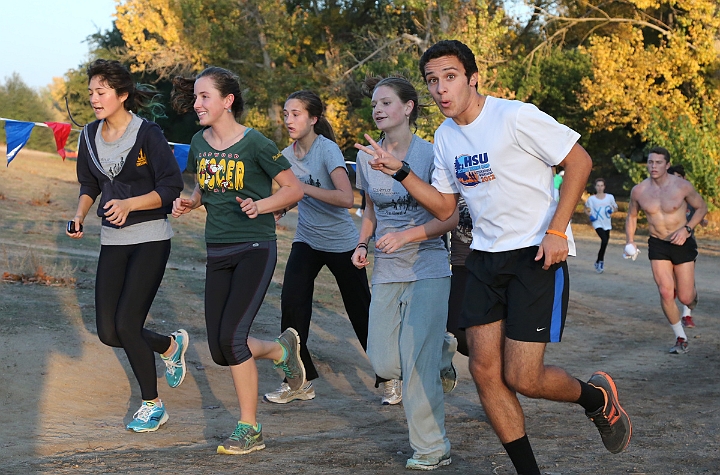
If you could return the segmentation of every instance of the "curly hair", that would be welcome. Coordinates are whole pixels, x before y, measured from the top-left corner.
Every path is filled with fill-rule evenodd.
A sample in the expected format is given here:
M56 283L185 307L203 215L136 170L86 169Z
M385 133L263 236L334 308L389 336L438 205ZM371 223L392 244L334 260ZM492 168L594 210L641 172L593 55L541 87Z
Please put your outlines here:
M453 56L458 58L465 70L465 74L469 83L473 73L478 73L478 69L475 57L471 49L463 43L457 40L442 40L432 46L424 52L420 60L419 65L420 72L422 77L426 78L425 68L428 62L435 59L447 56Z

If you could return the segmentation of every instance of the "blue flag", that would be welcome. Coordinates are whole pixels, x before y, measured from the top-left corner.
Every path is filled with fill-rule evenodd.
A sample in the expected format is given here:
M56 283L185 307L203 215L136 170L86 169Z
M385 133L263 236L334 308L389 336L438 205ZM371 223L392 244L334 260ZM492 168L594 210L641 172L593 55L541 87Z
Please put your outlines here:
M190 149L190 145L184 144L177 144L176 142L173 146L174 150L174 154L179 166L181 172L185 171L187 164Z
M16 155L26 144L29 139L32 130L35 124L32 122L27 122L11 120L5 120L5 127L7 147L7 167Z

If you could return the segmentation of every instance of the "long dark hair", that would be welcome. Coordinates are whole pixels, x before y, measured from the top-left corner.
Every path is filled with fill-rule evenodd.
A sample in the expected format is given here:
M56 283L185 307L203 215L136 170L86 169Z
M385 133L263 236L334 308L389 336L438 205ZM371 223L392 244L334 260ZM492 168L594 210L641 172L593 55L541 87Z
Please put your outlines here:
M125 110L138 112L143 111L153 119L165 117L163 104L160 102L161 96L155 89L150 86L135 83L128 69L117 60L112 60L98 59L89 64L86 70L88 79L88 83L95 77L100 78L107 86L115 91L117 95L128 94L127 98L123 104Z
M321 135L336 143L336 138L331 125L324 114L325 108L323 103L319 96L313 92L308 90L302 90L294 92L288 96L287 100L295 99L301 102L307 111L310 117L315 117L317 120L313 127L314 132L319 135Z
M208 77L212 80L215 87L219 92L222 98L224 98L231 94L235 97L231 109L235 118L240 119L244 110L244 101L242 97L240 86L239 79L235 74L228 70L218 67L208 67L194 78L186 78L178 76L172 79L173 89L171 95L171 102L174 110L181 114L191 111L195 101L194 90L194 85L197 80L203 77Z
M381 86L386 86L392 89L403 103L407 103L409 101L413 101L413 108L410 114L409 119L410 124L416 126L416 122L419 114L419 97L417 91L410 81L402 77L394 76L384 78L377 76L371 76L366 78L362 86L363 92L366 96L371 97L374 91Z

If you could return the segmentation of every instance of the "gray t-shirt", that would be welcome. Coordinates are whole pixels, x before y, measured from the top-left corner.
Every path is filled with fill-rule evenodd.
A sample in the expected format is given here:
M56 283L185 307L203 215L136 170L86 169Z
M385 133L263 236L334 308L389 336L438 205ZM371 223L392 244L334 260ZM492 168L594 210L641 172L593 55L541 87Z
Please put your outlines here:
M294 242L302 242L307 244L315 250L327 252L347 252L354 249L359 237L358 231L347 209L332 205L305 195L298 205L298 223ZM336 169L341 168L347 172L343 155L336 143L321 135L316 138L307 154L302 159L296 156L291 145L284 149L282 153L288 160L292 166L292 171L301 182L324 189L335 190L330 174Z
M123 167L128 154L135 144L138 132L143 120L132 112L132 118L125 131L119 139L113 142L107 142L102 136L102 131L104 120L99 125L95 139L98 155L98 160L109 177L113 178L119 174ZM161 219L144 222L121 228L113 228L106 226L101 226L101 245L129 245L170 239L174 234L168 219Z
M434 218L430 213L420 206L401 184L390 176L371 168L368 162L372 157L361 151L357 154L357 187L365 191L373 203L377 222L375 236L377 240L388 233L401 231L426 223ZM447 251L441 239L437 237L425 241L407 244L393 253L387 254L374 249L374 268L372 278L372 284L406 282L411 282L423 279L438 278L451 276ZM423 180L430 183L434 167L433 145L414 135L405 159L414 173Z

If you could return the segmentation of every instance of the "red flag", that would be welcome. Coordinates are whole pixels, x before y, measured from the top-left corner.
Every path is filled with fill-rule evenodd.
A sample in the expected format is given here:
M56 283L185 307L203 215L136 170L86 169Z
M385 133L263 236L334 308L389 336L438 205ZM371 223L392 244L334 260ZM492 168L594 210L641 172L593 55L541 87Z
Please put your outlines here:
M58 154L64 159L66 158L66 153L64 148L68 139L71 129L71 125L67 123L49 122L44 123L53 130L54 135L56 143L57 149Z

